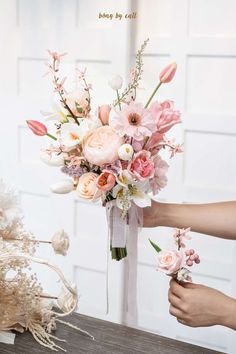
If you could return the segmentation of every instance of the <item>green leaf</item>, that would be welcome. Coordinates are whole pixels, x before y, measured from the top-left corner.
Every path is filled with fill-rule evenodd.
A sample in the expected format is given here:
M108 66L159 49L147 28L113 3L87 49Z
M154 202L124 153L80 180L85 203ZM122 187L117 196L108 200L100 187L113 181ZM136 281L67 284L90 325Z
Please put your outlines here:
M161 248L156 244L149 239L150 244L151 244L156 251L157 253L161 252Z

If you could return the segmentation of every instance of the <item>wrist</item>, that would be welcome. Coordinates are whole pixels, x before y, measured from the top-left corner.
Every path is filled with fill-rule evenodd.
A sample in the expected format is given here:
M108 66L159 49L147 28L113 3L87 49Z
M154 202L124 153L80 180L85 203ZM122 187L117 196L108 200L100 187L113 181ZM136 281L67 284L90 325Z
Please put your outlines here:
M222 310L219 319L219 324L230 328L236 330L236 300L227 296L225 296L225 298L221 307Z

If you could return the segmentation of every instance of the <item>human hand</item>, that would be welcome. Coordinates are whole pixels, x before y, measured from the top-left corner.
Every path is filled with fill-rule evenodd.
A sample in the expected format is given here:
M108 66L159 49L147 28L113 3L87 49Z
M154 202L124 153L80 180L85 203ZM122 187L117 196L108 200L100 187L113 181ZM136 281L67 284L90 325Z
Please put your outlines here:
M216 290L206 286L190 283L184 283L178 284L173 278L170 282L170 286L168 294L168 299L170 303L170 314L177 318L178 322L191 327L200 327L218 325L222 325L236 329L235 317L236 315L236 300L235 300Z

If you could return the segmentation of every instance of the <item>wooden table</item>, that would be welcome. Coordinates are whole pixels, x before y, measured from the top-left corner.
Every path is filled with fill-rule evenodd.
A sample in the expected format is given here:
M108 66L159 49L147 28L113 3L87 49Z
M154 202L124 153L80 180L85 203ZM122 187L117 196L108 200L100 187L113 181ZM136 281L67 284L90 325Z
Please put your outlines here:
M66 349L68 354L215 354L220 353L215 351L174 340L124 326L101 320L81 315L75 314L67 319L73 324L78 326L83 329L88 331L95 337L94 341L74 330L62 324L58 324L58 328L56 334L59 338L67 340L67 343L60 343L64 349ZM30 333L18 334L14 345L8 345L0 343L0 354L52 354L52 351L39 345L33 338Z

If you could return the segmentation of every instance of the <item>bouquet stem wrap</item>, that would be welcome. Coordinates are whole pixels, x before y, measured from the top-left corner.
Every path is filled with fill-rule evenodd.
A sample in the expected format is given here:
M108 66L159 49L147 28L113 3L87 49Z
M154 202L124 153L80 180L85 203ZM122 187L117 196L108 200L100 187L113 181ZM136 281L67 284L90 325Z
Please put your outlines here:
M124 296L125 302L124 306L125 318L126 323L131 326L136 326L137 320L137 259L138 253L137 244L139 227L142 227L143 221L143 210L133 203L128 211L126 218L121 218L122 211L116 205L116 201L114 200L107 203L106 206L107 218L110 242L111 250L115 248L118 249L127 249L129 257L125 259L127 261L125 269L125 292Z

